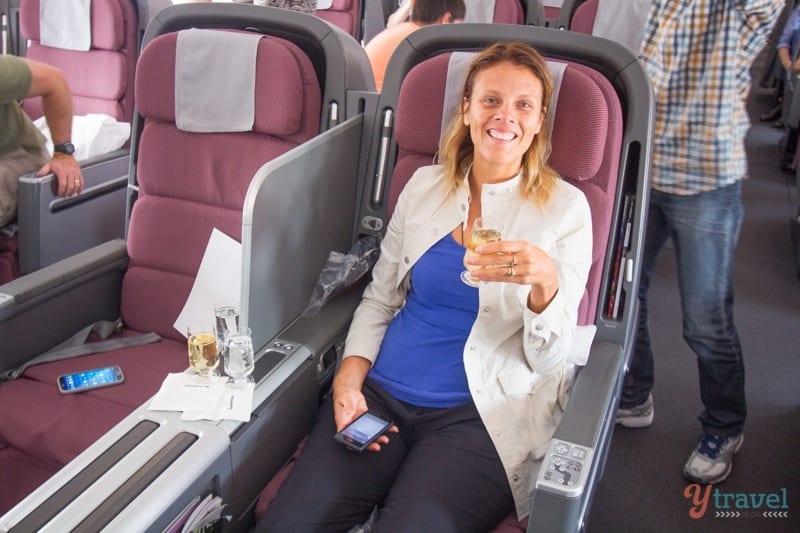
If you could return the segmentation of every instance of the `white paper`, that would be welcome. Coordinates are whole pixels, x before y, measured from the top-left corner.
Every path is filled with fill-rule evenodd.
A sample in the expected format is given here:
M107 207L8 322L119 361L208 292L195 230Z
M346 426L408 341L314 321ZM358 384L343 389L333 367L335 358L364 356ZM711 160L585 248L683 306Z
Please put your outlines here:
M185 337L188 326L192 323L198 321L214 324L214 305L222 303L239 306L241 289L241 244L214 227L211 234L200 266L193 287L181 312L172 326Z
M148 408L154 411L181 411L181 420L234 420L246 422L250 420L253 405L254 383L248 383L238 387L231 387L226 376L203 377L190 373L169 373L165 379L160 389L152 399Z
M230 520L230 516L222 517L222 514L225 505L220 497L209 494L200 502L186 521L181 533L189 533L203 528L212 525L221 518Z
M185 411L189 410L210 411L215 411L226 388L226 382L227 378L223 377L208 378L188 373L169 373L165 379L160 389L153 398L149 406L149 410L160 411Z
M232 420L249 422L252 410L254 387L254 383L248 383L240 387L235 388L228 385L223 390L216 405L211 409L196 409L184 411L181 417L182 420L192 421L193 420Z

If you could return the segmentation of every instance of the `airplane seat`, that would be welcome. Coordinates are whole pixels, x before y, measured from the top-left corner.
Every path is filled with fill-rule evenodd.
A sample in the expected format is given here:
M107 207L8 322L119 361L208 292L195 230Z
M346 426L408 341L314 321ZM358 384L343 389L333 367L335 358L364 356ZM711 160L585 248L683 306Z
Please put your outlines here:
M5 265L0 271L0 285L102 242L124 236L125 216L125 186L127 182L128 152L129 139L121 149L95 156L81 162L85 185L83 193L76 198L66 199L55 196L54 175L39 178L34 174L20 177L18 200L17 234L11 235L17 253L4 253L1 260ZM73 113L77 116L98 113L108 115L118 121L130 124L133 116L135 68L138 52L138 27L137 8L132 0L94 0L91 4L87 50L66 49L53 45L62 41L45 28L44 45L40 17L40 0L22 0L19 6L19 31L28 41L26 57L58 67L64 74L69 84L73 99ZM23 99L23 108L33 121L42 116L41 97ZM87 133L76 138L89 137Z
M318 17L342 29L359 41L361 34L362 12L362 5L365 3L360 0L331 0L330 7L322 8L318 7L315 13Z
M591 491L601 475L627 355L631 351L636 298L620 300L618 314L610 321L605 305L612 277L617 275L613 264L622 262L624 257L612 257L618 248L621 228L629 224L630 240L628 276L621 281L626 294L635 294L644 219L647 201L652 108L651 89L644 71L629 52L616 44L598 53L591 38L532 28L513 28L482 24L471 27L451 25L433 31L423 28L403 41L390 62L387 79L377 107L384 113L376 118L372 137L383 141L372 143L370 162L378 166L373 183L366 185L362 211L387 221L405 183L418 167L434 163L442 130L452 104L446 96L453 50L475 51L498 39L519 39L537 46L550 63L558 89L551 110L553 150L549 161L562 177L583 191L591 207L594 238L592 266L578 317L579 324L597 326L598 332L587 364L578 375L571 400L554 438L570 439L574 421L592 411L591 420L577 423L580 433L591 427L591 434L574 440L588 440L598 456L596 463L587 468L580 492L570 495L568 504L558 500L550 511L539 507L549 507L550 487L537 488L531 518L531 531L578 530L591 500ZM302 441L281 472L267 483L256 504L256 520L262 516L302 449ZM513 513L497 526L495 533L528 529L528 517L520 523ZM625 220L625 197L636 198ZM604 342L614 346L614 357L605 352ZM369 228L362 217L362 231ZM386 130L392 128L389 141Z
M20 0L20 31L29 42L25 57L56 66L64 72L72 91L75 115L84 115L90 113L103 113L111 116L121 122L131 122L133 114L135 69L138 47L138 27L137 8L132 0L92 0L91 5L91 41L89 50L72 50L42 43L42 25L40 21L40 0ZM33 120L42 116L41 99L33 98L24 100L23 107Z
M127 263L116 295L93 291L85 297L87 308L97 298L116 302L126 329L119 336L132 336L139 332L157 332L162 338L159 342L32 366L21 377L0 385L0 450L0 477L7 479L6 473L15 472L23 490L15 490L5 483L0 504L0 515L24 497L32 479L37 483L71 460L157 391L167 373L183 371L188 365L186 342L172 326L189 294L213 227L236 239L241 240L243 203L252 177L262 165L317 135L321 129L322 95L315 64L298 45L281 37L241 31L202 30L170 32L152 39L143 50L137 68L136 99L140 125L132 146L137 155L133 166L138 197L132 206L127 238ZM212 47L221 63L243 51L253 54L253 63L242 60L235 71L244 73L242 85L253 87L253 112L248 126L216 115L233 96L222 91L197 99L190 86L201 84L198 72L223 72L207 55ZM61 395L56 386L56 377L63 373L115 364L122 368L126 381L120 385L79 394ZM186 110L192 118L199 107L207 109L212 122L186 124ZM230 35L247 37L249 44L227 49ZM176 83L178 77L184 78L179 95ZM195 36L181 47L183 35ZM9 368L9 359L4 357L3 368ZM77 316L84 309L71 309Z

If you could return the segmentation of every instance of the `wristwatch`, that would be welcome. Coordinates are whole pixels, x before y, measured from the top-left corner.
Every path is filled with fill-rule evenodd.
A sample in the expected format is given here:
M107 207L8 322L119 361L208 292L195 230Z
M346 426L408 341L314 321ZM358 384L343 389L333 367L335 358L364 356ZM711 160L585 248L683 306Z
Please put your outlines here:
M54 152L62 153L68 155L72 155L75 151L75 147L71 142L67 141L67 142L60 144L54 146Z

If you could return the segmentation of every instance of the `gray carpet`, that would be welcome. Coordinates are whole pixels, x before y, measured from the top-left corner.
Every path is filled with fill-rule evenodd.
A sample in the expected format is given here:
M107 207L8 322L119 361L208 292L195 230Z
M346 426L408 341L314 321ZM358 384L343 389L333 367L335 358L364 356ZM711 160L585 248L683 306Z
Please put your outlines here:
M745 219L737 251L735 270L735 315L746 358L746 385L749 413L743 446L736 458L730 478L716 488L721 495L711 497L705 515L695 520L688 515L692 504L683 494L687 485L682 476L682 468L701 431L697 416L701 409L695 357L681 337L681 319L673 250L665 248L660 257L651 291L653 340L656 353L655 418L652 427L636 430L616 427L605 472L586 526L590 533L625 532L800 532L800 281L796 276L787 220L797 212L798 198L793 175L780 170L778 144L782 132L755 118L747 142L751 174L744 186ZM784 488L788 504L788 517L764 517L765 505L759 510L736 509L734 502L762 493L777 493L782 499ZM749 102L752 117L757 117L772 105L771 92L755 88ZM717 512L738 511L740 516L717 516ZM730 509L715 505L729 499Z

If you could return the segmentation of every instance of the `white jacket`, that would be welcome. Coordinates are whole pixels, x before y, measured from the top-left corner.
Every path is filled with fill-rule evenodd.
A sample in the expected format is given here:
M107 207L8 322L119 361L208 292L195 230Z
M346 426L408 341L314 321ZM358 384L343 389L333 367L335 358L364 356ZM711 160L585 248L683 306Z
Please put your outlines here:
M540 315L526 308L530 286L511 283L484 283L479 289L479 312L466 343L463 358L470 389L475 404L504 465L520 520L530 512L530 499L539 463L559 422L566 396L566 384L571 380L574 368L567 358L576 325L578 306L584 292L592 255L591 217L588 204L582 192L561 179L543 209L534 200L524 200L519 190L519 176L503 183L482 185L482 215L500 229L504 240L526 240L548 253L558 265L559 292ZM401 193L381 246L381 255L372 272L373 277L354 316L345 346L345 356L357 355L375 362L388 324L404 304L410 281L409 272L419 258L439 240L468 218L469 189L466 182L451 197L441 166L419 168Z

